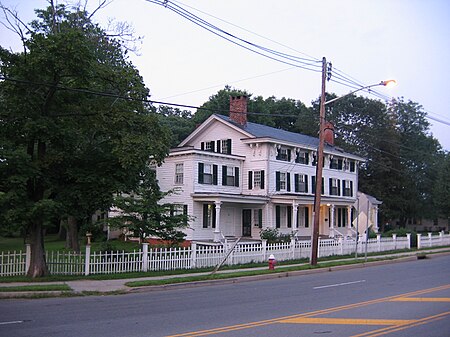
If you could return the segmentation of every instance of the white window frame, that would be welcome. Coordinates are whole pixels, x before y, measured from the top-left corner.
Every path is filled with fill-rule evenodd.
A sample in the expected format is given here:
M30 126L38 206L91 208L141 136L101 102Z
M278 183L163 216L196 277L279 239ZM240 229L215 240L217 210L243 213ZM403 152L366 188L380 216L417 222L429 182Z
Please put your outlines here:
M203 183L206 184L212 185L213 183L213 165L211 164L204 164L203 168Z
M235 167L229 166L227 166L226 178L227 186L235 186L235 179L236 181L235 174Z
M298 174L298 181L296 182L299 188L299 190L298 192L302 193L306 193L307 189L307 183L308 185L307 176L303 174ZM303 187L303 191L302 191L300 187Z
M220 140L220 147L221 145L220 152L226 154L227 154L229 150L228 149L228 139L224 139Z
M253 174L253 187L256 188L261 188L261 171L254 171Z
M175 184L181 185L184 184L184 164L182 163L176 163L175 166Z
M286 190L287 188L287 176L286 172L280 172L280 190Z
M330 192L336 191L336 193L330 193L330 195L337 196L339 196L339 180L336 178L331 178L331 187Z

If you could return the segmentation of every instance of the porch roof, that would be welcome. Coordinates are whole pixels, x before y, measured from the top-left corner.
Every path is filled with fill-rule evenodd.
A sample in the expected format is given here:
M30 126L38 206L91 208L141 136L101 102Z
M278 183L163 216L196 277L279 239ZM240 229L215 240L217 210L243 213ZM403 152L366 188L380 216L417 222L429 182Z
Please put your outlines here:
M203 202L226 202L231 203L254 204L264 204L268 202L270 198L263 196L259 196L238 194L236 195L220 193L193 193L191 195L194 201Z

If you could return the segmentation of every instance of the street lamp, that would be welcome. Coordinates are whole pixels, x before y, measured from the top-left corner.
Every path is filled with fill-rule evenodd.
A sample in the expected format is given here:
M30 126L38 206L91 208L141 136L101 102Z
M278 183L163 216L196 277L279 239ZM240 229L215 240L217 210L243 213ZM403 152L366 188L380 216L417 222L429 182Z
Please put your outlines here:
M317 150L315 195L314 199L313 220L311 254L310 265L317 265L320 216L321 193L322 189L322 176L324 156L324 141L325 119L325 105L329 104L337 100L359 91L369 89L378 86L391 86L396 84L396 80L390 80L382 81L378 83L362 87L342 96L330 100L326 102L325 99L325 86L327 75L327 64L325 56L322 61L322 86L320 103L319 128L319 145Z

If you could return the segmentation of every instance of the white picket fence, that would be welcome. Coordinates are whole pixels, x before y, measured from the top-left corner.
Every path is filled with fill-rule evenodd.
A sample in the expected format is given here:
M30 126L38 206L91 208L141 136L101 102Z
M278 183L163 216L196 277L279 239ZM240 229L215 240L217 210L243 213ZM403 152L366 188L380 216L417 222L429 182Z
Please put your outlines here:
M224 264L231 265L265 262L272 253L278 261L309 258L311 254L311 241L300 241L293 239L289 242L268 244L266 241L250 243L239 242L230 254L231 244L221 244L212 246L193 242L189 248L163 248L149 249L148 244L143 244L142 249L134 252L91 252L91 247L87 245L85 253L65 252L46 252L46 260L50 273L54 275L81 275L155 271L212 267L217 265L230 253ZM353 254L357 248L359 253L388 251L404 249L410 249L410 235L403 237L398 237L394 234L391 238L382 238L380 234L374 239L370 239L366 242L361 237L357 244L355 240L341 238L337 239L319 239L318 257ZM30 256L30 249L28 245L26 251L0 253L0 276L6 276L25 275L29 266ZM430 236L423 238L418 234L418 243L423 247L429 247L439 245L450 245L450 235L443 235L442 233L438 236Z
M418 249L422 248L426 248L440 246L446 246L450 245L450 233L448 234L444 234L444 232L441 232L437 235L433 235L433 233L428 233L427 237L422 235L423 234L417 234L417 245Z

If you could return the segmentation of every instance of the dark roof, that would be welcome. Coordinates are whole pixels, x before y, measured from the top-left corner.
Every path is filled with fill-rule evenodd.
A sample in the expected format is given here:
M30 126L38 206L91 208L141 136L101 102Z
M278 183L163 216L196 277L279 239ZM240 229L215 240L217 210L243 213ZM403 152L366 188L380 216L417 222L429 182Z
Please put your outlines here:
M217 114L216 116L226 121L259 138L267 137L279 140L295 143L317 147L319 143L319 139L317 138L276 128L260 124L248 122L245 126L240 125L232 120L227 116Z
M288 131L260 124L249 122L244 126L241 125L231 120L229 116L214 114L219 118L226 121L247 132L258 138L265 138L265 137L297 144L302 145L309 147L317 148L319 144L319 139L315 137L309 136L302 134ZM327 152L343 154L349 154L339 148L325 144L325 148ZM363 159L362 157L357 159Z

